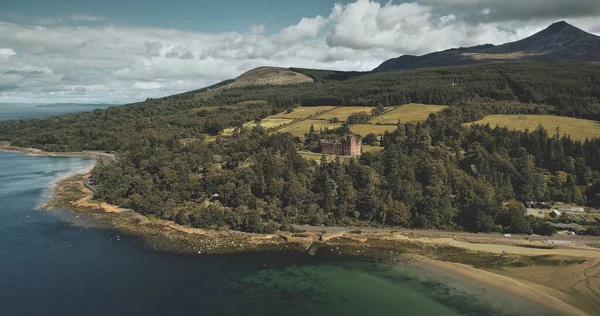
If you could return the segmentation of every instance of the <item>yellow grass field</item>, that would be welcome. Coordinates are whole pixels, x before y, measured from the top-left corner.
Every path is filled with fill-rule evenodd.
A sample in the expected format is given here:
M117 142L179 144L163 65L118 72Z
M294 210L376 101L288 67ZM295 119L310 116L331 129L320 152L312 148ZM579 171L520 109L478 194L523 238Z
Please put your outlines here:
M375 152L379 152L383 150L384 148L385 147L377 146L362 145L362 153Z
M573 139L584 140L587 138L600 137L600 123L595 121L565 117L546 115L490 115L479 121L465 124L465 125L478 124L484 125L489 123L491 127L500 126L515 130L522 130L529 129L531 132L541 124L548 132L551 136L559 126L561 134L569 134Z
M260 124L263 128L268 130L269 129L278 127L292 122L293 120L292 119L272 118L266 118L261 120ZM228 128L223 131L222 135L230 135L234 132L234 128ZM244 124L244 127L248 128L252 128L258 125L253 121Z
M448 107L446 106L436 105L414 104L407 104L396 108L391 111L387 112L380 116L374 118L371 121L372 124L397 124L398 120L399 120L403 123L423 121L426 120L430 113L436 113Z
M351 114L361 112L365 112L370 115L373 108L372 107L349 106L345 107L340 107L318 116L318 118L327 120L332 119L337 117L341 121L346 121Z
M355 124L357 125L352 125L351 124L350 129L353 133L363 136L363 137L370 133L380 134L384 134L386 131L391 132L392 132L397 129L397 125L384 125L362 124Z
M314 126L315 130L319 130L325 127L334 128L341 126L341 124L328 123L326 120L305 120L293 124L284 128L279 130L279 132L288 132L296 136L302 136L310 130L311 123Z
M304 106L300 107L294 108L292 113L281 113L276 115L268 118L277 118L298 119L304 119L322 112L331 110L335 108L335 106Z

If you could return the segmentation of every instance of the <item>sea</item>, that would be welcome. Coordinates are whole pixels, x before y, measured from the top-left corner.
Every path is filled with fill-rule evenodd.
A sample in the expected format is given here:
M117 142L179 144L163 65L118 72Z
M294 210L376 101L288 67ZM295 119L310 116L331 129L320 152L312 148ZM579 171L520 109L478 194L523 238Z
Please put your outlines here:
M71 174L91 169L95 161L86 158L36 157L0 152L0 315L312 315L438 315L543 315L542 311L515 298L451 276L430 272L415 266L403 264L332 260L319 256L300 253L262 253L227 255L179 255L151 250L134 237L97 225L83 215L64 210L46 210L42 206L52 194L51 187L56 181ZM28 107L0 112L0 119L27 118L65 114L63 107L47 107L37 112ZM81 106L78 110L91 110Z
M107 104L83 104L61 103L46 104L32 103L0 103L0 120L13 120L17 119L40 118L48 117L72 113L90 111L96 109L104 109L115 105Z

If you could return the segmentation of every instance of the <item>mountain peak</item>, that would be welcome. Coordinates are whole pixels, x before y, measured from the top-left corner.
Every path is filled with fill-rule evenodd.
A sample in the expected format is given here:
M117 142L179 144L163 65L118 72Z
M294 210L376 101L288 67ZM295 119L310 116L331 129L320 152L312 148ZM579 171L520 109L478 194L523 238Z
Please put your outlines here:
M560 21L555 23L554 23L540 33L549 33L553 34L571 30L571 31L575 31L585 32L580 29L564 21Z
M568 26L573 26L571 25L565 21L559 21L550 25L548 28L562 28Z
M477 46L467 48L453 49L440 52L436 52L421 56L403 56L385 61L373 71L387 71L403 69L448 66L454 66L520 60L568 60L591 61L600 61L600 37L578 28L564 21L558 21L545 29L531 36L518 41L495 46L491 45Z

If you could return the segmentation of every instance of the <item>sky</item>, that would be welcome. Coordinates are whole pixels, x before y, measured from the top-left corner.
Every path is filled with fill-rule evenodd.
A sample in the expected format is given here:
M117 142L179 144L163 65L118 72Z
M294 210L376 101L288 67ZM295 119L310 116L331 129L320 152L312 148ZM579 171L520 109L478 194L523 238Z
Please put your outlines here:
M600 35L600 0L446 0L386 1L356 0L350 1L308 0L222 0L218 1L186 0L0 0L0 102L47 103L69 102L86 103L126 103L198 89L223 80L234 78L246 71L261 66L299 67L344 70L370 70L387 59L407 54L418 55L450 48L473 46L487 43L500 44L525 38L555 22L564 20L588 32Z

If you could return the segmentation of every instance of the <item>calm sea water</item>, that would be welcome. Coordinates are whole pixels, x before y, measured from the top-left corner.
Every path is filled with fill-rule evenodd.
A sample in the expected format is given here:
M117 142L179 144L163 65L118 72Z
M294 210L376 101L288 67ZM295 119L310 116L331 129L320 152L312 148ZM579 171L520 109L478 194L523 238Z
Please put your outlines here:
M267 254L216 256L185 256L162 253L145 248L135 240L118 232L89 225L85 217L66 211L51 211L39 208L51 193L48 188L54 181L75 171L90 168L92 160L80 158L34 157L0 152L0 315L178 315L185 314L208 315L372 315L535 315L538 311L515 303L514 298L501 296L471 284L459 284L449 278L430 275L417 269L395 265L352 262L328 262L317 256L282 254Z
M0 120L9 120L18 119L37 118L48 117L78 112L91 111L95 109L104 109L112 105L94 104L31 104L0 103Z

